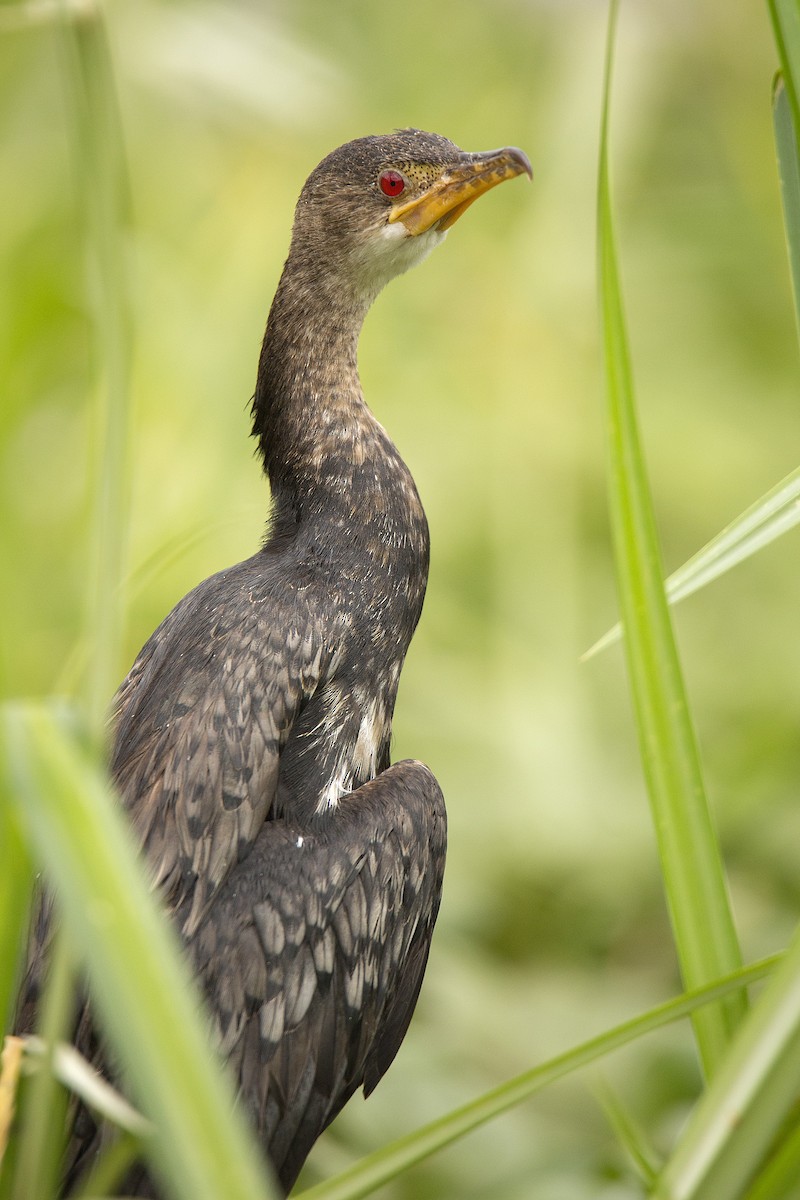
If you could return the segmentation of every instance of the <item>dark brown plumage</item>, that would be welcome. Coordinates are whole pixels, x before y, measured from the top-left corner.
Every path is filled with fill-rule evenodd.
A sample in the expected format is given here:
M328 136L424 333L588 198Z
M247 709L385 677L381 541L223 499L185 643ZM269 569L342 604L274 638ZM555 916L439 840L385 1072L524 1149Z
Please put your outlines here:
M357 140L335 151L309 176L298 203L290 251L268 321L253 404L253 427L271 486L273 509L268 537L257 555L203 582L176 606L142 650L117 696L112 771L158 888L179 927L208 1002L214 1040L238 1077L242 1101L261 1135L284 1188L290 1189L315 1140L359 1085L369 1094L389 1066L405 1034L419 992L439 903L445 852L445 810L440 790L428 767L410 760L390 765L391 724L400 670L421 611L428 572L429 531L413 479L392 443L362 399L355 350L364 315L383 284L424 257L477 194L531 167L518 150L471 156L437 135L410 130ZM98 1134L84 1114L71 1147L73 1174L92 1158ZM128 1192L155 1194L141 1171L128 1182Z

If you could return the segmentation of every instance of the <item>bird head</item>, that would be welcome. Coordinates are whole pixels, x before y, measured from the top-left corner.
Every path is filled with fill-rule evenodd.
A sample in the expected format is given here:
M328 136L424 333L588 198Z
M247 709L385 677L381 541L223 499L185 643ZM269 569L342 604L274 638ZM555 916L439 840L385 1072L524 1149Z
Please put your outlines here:
M511 147L480 153L467 153L440 135L409 129L382 136L368 136L349 142L330 153L309 176L298 200L292 239L292 253L314 263L318 279L322 272L335 288L346 287L367 304L390 279L422 261L475 199L496 185L523 173L533 177L529 160L521 150Z

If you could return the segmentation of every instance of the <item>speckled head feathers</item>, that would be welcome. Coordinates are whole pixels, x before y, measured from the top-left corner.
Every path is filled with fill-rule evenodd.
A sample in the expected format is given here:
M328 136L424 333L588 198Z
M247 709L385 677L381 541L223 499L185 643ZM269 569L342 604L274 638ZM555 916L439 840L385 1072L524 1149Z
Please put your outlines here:
M379 181L383 172L392 170L403 174L406 194L422 194L447 167L459 161L463 154L455 144L440 136L416 130L404 130L388 135L370 135L346 143L330 153L310 174L299 196L293 229L291 255L295 259L306 259L322 266L332 283L335 279L338 291L362 296L367 304L391 278L409 268L426 256L443 235L410 242L402 228L391 229L388 220L394 201L380 190Z
M324 274L336 289L367 305L391 278L419 262L443 239L446 230L479 195L497 184L522 173L531 174L530 163L521 151L511 148L475 154L466 152L441 135L407 128L388 135L365 136L338 147L312 171L301 192L296 211L290 257L297 264L312 264L317 276Z
M365 188L380 198L382 208L387 209L386 198L379 193L378 178L382 170L403 168L422 184L445 168L468 156L451 141L437 134L414 129L403 129L387 135L368 135L343 144L326 156L310 175L301 193L300 203L325 198L331 186L338 186L363 196Z

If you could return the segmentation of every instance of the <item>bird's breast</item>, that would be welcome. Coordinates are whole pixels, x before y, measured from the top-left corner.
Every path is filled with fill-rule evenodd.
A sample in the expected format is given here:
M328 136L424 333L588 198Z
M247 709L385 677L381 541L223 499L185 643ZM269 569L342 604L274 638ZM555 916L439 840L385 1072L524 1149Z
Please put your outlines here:
M334 435L334 424L323 434L329 445L324 468L316 477L317 488L306 494L291 554L326 651L327 666L294 725L281 757L282 810L309 817L335 809L342 797L380 774L389 764L391 725L401 667L421 612L428 576L429 538L425 513L409 470L383 429L364 407L356 426L346 425L350 436Z

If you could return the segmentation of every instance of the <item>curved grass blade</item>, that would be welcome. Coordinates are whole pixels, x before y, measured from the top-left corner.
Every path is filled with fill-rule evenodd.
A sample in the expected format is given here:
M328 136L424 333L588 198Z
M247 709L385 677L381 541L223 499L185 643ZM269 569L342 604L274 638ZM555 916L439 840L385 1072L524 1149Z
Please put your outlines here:
M611 0L600 152L598 219L600 300L607 385L607 420L610 464L609 501L626 653L642 758L657 836L666 894L683 980L690 989L736 969L742 961L729 904L721 858L704 789L700 763L664 590L655 522L638 432L630 359L618 271L610 198L608 154L610 96L617 3ZM742 990L696 1014L693 1021L701 1061L707 1074L713 1074L747 1005L746 994Z
M743 968L724 978L670 1000L565 1052L487 1092L478 1098L367 1156L334 1178L305 1190L297 1195L296 1200L359 1200L397 1176L411 1166L520 1104L548 1085L593 1063L647 1034L693 1014L705 1006L717 1003L769 974L782 957L774 956Z
M770 1144L797 1099L800 1070L800 929L787 954L742 1026L728 1056L693 1113L654 1193L655 1200L736 1200L743 1195ZM788 1194L778 1190L772 1193L775 1200Z
M191 1200L271 1200L276 1195L256 1148L234 1106L232 1088L211 1054L196 992L173 932L161 918L117 806L112 801L104 775L48 709L32 704L7 705L0 715L0 771L9 784L28 836L56 893L65 926L85 962L91 990L104 1030L125 1070L139 1108L157 1128L147 1143L148 1156L173 1197Z
M665 588L669 604L675 604L713 581L800 523L800 467L782 480L713 538L665 581ZM581 658L585 661L619 640L622 634L622 625L618 623L598 640Z
M54 1047L52 1055L52 1070L54 1075L63 1085L80 1098L97 1113L124 1130L140 1138L152 1134L153 1127L117 1090L113 1088L71 1044L60 1042ZM28 1071L38 1069L47 1055L47 1046L38 1036L27 1036L22 1041Z

